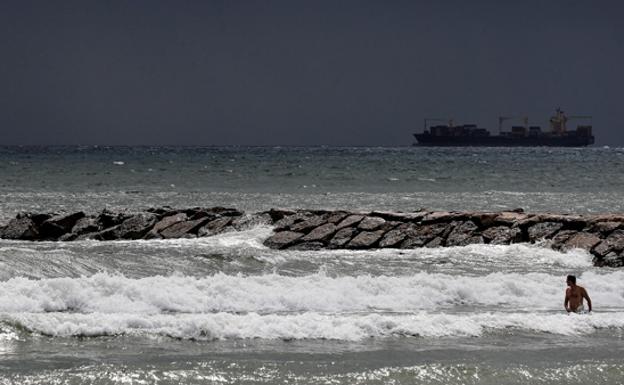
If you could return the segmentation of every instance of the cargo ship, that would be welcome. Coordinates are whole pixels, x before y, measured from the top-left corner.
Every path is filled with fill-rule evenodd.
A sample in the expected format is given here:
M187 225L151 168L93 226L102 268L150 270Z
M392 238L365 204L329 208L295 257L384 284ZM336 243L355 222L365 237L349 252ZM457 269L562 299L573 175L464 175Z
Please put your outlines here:
M528 117L517 117L503 116L499 117L499 131L498 135L493 135L486 128L480 128L473 124L454 125L453 120L435 119L428 118L424 120L424 132L413 134L417 141L414 145L423 146L488 146L497 147L530 146L569 147L579 147L594 144L594 138L592 131L591 116L567 116L559 107L554 116L550 118L550 131L542 131L541 126L529 126ZM520 118L523 124L512 126L510 131L505 131L503 126L506 121ZM580 120L584 123L577 125L575 129L569 131L566 125L569 120ZM444 121L448 123L428 126L431 121Z

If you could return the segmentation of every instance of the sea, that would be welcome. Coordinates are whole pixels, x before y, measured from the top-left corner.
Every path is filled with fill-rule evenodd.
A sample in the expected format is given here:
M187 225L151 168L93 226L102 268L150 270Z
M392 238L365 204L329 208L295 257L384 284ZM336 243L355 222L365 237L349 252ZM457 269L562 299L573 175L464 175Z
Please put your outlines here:
M536 244L488 245L426 249L291 251L272 250L262 245L273 229L264 224L199 239L120 241L35 242L0 240L0 384L599 384L624 384L624 270L593 267L591 254L581 250L557 252ZM420 210L501 210L521 208L528 212L591 213L624 212L624 148L585 148L257 147L126 147L76 146L72 147L0 147L0 223L4 223L21 211L69 212L79 210L94 213L104 209L137 211L164 205L176 207L233 207L250 212L281 208L415 211ZM566 277L574 273L593 299L594 311L587 315L567 314L563 306Z

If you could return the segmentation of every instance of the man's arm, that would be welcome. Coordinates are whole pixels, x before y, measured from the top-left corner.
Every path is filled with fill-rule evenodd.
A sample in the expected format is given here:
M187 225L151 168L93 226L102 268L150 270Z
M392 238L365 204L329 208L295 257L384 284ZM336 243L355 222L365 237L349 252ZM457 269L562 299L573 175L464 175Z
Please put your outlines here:
M592 310L592 303L590 298L586 290L584 288L582 294L583 298L585 298L588 304L588 311L591 312Z
M569 295L570 291L569 287L566 291L564 303L564 307L568 313L570 310L568 306L569 300Z

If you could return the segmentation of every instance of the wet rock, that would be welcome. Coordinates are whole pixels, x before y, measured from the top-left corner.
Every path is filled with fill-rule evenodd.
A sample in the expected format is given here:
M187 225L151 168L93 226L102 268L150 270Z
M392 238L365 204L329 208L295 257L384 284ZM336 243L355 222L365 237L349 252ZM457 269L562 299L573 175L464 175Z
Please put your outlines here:
M158 219L157 215L150 213L138 213L123 221L113 232L115 239L140 239L154 226Z
M333 212L328 216L327 221L329 223L337 224L338 223L347 217L350 214L347 212Z
M578 232L570 237L565 243L562 248L564 250L569 250L575 248L586 249L584 250L590 251L595 246L601 242L600 238L594 234L589 233L585 232Z
M593 233L597 232L602 234L606 236L619 228L623 227L624 223L620 222L608 221L603 222L597 222L591 223L588 227L588 231Z
M453 221L458 221L466 219L470 216L468 213L449 212L443 211L439 211L437 212L431 212L425 215L422 219L422 223L436 223L440 222L449 223Z
M521 231L518 227L512 228L505 226L498 226L494 227L491 227L485 230L482 234L484 238L489 244L498 245L505 245L521 241L522 237Z
M404 224L397 228L389 231L384 235L379 244L379 246L383 248L390 247L398 247L400 244L407 236L406 230L410 227L408 226L410 225Z
M175 223L160 231L160 235L165 239L178 238L183 238L188 237L192 235L196 235L198 229L210 221L213 218L209 216L197 219L180 222Z
M154 226L144 237L146 239L152 239L163 238L160 234L161 231L169 227L174 224L185 221L189 218L186 213L182 212L171 215L166 216L161 219Z
M97 231L101 230L98 224L96 219L93 217L83 217L76 222L71 231L74 235L78 236L89 233L97 232Z
M413 225L406 229L406 239L401 243L401 248L410 248L421 247L423 246L433 239L439 236L445 239L452 229L452 225L445 223L432 223L434 224L422 225Z
M624 265L624 257L614 252L609 252L601 261L601 262L600 266L615 267L623 267Z
M364 217L363 215L355 214L351 215L350 215L338 223L337 228L340 229L357 225Z
M214 235L224 232L233 221L233 217L222 217L213 220L208 223L200 228L197 232L198 236L201 237L207 236Z
M306 242L298 243L293 246L289 247L290 250L319 250L323 249L326 245L322 242L318 241L313 241L311 242Z
M429 242L424 246L428 248L432 248L443 247L445 243L445 242L444 238L440 237L436 237Z
M23 217L10 220L8 224L1 230L0 234L0 238L18 240L36 240L39 236L38 230L36 225L33 220L29 217Z
M71 232L77 221L85 217L85 213L81 211L69 214L54 216L44 221L39 228L39 236L44 239L56 239L65 234Z
M119 238L117 234L117 231L120 226L121 225L118 225L102 230L96 233L86 234L77 237L76 240L87 239L91 239L103 241L115 240Z
M347 248L352 248L356 249L363 248L372 248L381 238L385 233L382 231L363 231L357 235L347 244Z
M336 248L342 247L348 243L357 233L356 229L352 227L347 227L339 230L337 232L330 241L329 247Z
M613 251L619 254L624 250L624 230L620 229L614 231L605 239L595 246L593 251L595 255L604 256Z
M96 217L96 221L100 228L104 229L113 227L120 224L124 221L130 217L130 215L122 213L115 213L105 209Z
M231 225L234 229L239 230L244 230L252 228L256 226L263 225L268 225L272 223L271 217L266 213L261 213L259 214L248 214L238 217L233 218Z
M528 231L529 240L533 243L542 239L547 239L551 237L564 226L562 223L554 222L541 222L543 223L538 223L529 227L527 231Z
M425 217L429 213L425 211L410 212L408 213L399 212L377 211L373 211L370 215L382 218L387 221L408 222L415 222L419 221Z
M496 217L494 221L497 224L510 226L516 223L527 220L529 216L523 213L515 212L500 212Z
M334 234L337 230L336 225L332 223L326 223L312 230L312 231L301 239L306 242L315 241L326 241L330 239Z
M277 209L273 208L262 214L268 214L270 218L273 223L277 222L285 218L296 214L296 212L291 210L281 209Z
M308 219L313 215L308 212L299 212L292 215L283 218L274 223L276 232L277 231L289 230L294 224L302 222Z
M292 245L297 241L305 235L302 233L290 231L282 231L277 233L276 233L264 241L264 245L270 248L281 249L286 248Z
M482 212L477 212L479 213L474 213L470 215L470 220L477 224L480 228L488 228L494 225L495 221L499 214L498 213Z
M576 231L572 230L562 230L557 233L557 234L553 236L551 243L551 247L556 250L561 250L564 246L568 239L569 239L577 233Z
M363 219L358 225L358 229L363 230L370 231L375 230L382 226L382 225L387 222L382 218L376 217L371 217L370 216L363 218Z
M448 236L445 242L447 246L463 246L469 244L474 243L476 234L474 234L478 228L474 222L470 221L464 222L455 222L453 229Z
M299 232L303 232L305 233L325 223L327 218L323 215L315 215L303 221L290 226L291 231Z

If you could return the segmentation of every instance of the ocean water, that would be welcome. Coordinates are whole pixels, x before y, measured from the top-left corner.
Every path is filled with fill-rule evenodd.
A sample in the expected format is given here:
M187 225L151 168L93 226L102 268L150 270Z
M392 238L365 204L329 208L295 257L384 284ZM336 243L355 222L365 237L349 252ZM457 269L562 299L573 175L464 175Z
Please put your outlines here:
M175 240L127 241L29 242L0 240L0 384L509 384L624 384L624 270L592 267L590 254L578 249L562 253L532 245L478 245L438 249L350 251L277 251L261 245L272 229L259 226L206 238ZM563 149L290 148L111 148L87 147L19 148L0 148L0 223L22 210L100 210L105 207L136 210L166 204L173 206L232 206L255 212L273 207L411 210L420 208L497 210L522 206L525 210L586 213L622 211L624 192L624 150L607 148ZM563 309L566 274L576 274L591 296L596 310L590 315L567 315Z

